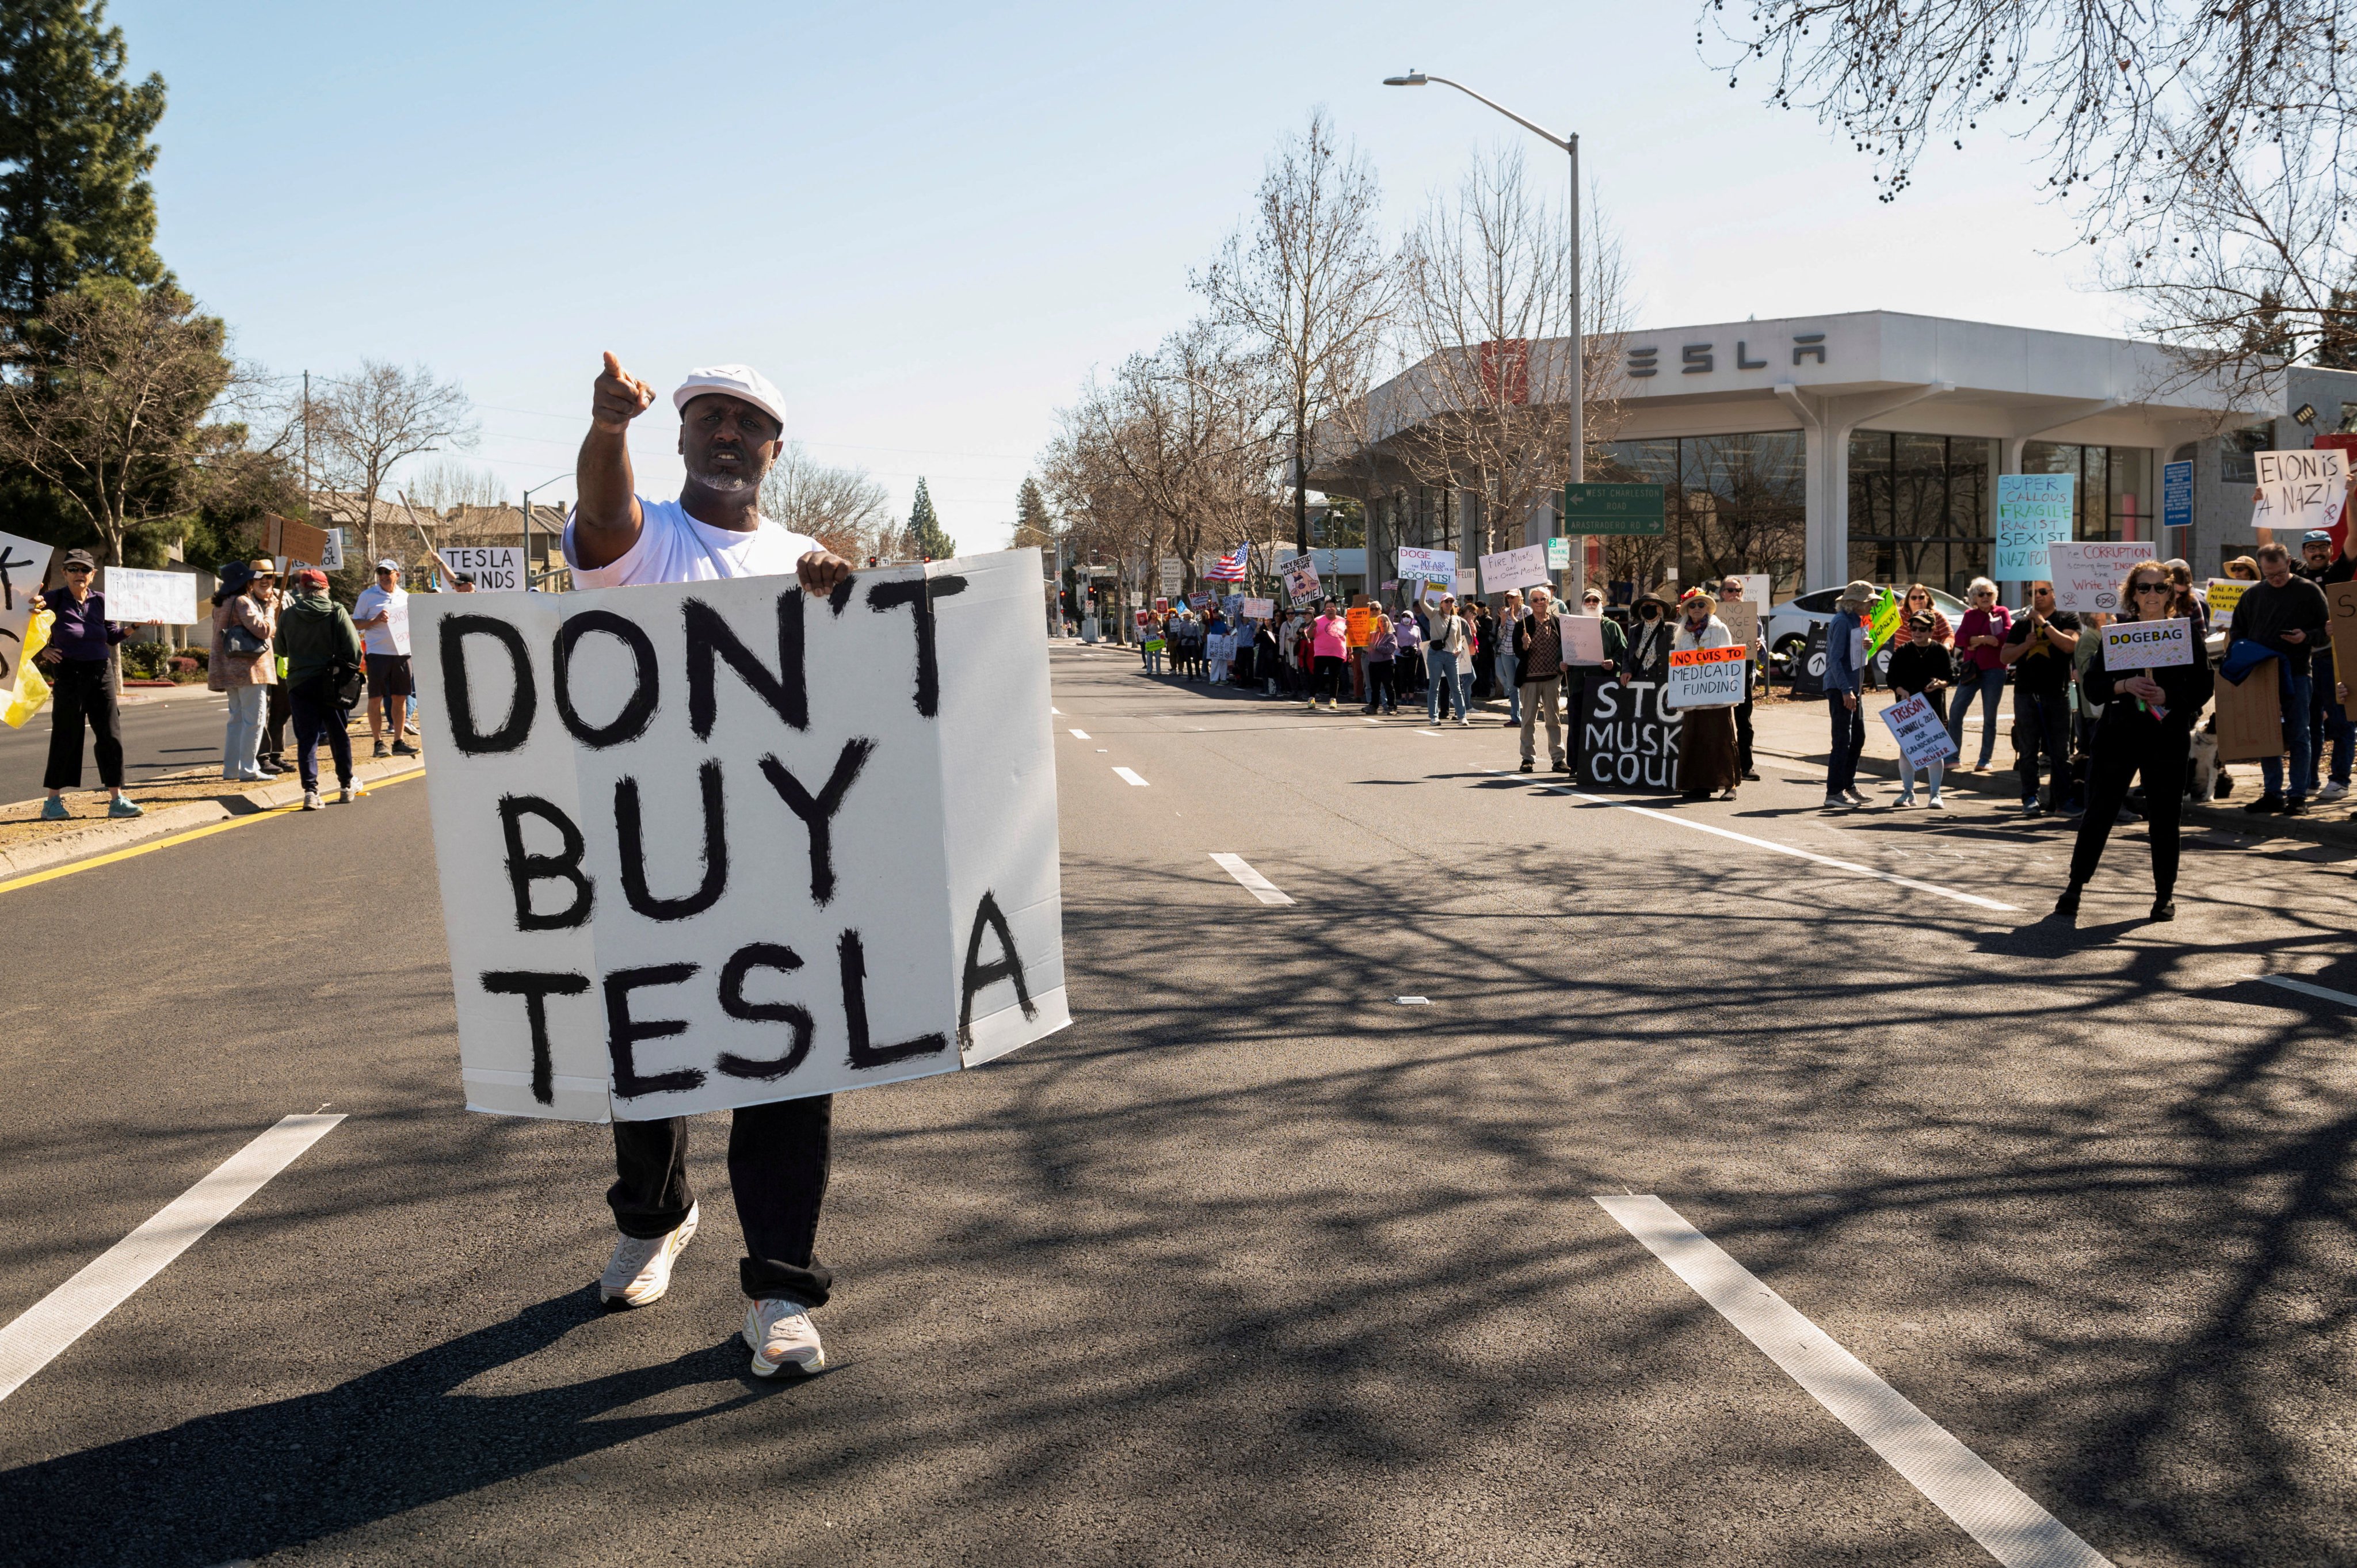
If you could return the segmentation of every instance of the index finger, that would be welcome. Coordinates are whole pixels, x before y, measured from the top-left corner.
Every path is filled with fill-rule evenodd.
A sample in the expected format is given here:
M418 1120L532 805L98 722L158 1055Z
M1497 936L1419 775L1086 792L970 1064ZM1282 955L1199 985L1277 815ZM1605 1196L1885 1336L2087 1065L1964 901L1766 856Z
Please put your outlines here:
M614 351L608 350L603 352L604 373L626 383L630 382L633 379L625 371Z

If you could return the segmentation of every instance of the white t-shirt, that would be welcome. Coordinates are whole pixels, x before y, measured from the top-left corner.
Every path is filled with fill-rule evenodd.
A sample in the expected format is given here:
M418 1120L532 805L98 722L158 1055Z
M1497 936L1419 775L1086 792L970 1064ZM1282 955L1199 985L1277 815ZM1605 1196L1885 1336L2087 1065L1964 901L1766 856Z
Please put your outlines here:
M365 652L374 655L410 655L411 649L407 592L396 587L389 592L372 583L357 596L351 618L358 622L373 618L382 611L387 612L386 625L366 628L364 635Z
M582 567L576 557L572 519L568 518L564 550L576 583L585 587L604 587L759 575L792 575L802 555L822 547L813 539L791 532L764 516L750 533L715 528L689 517L676 499L658 501L640 497L642 525L639 539L629 552L609 564L594 569Z

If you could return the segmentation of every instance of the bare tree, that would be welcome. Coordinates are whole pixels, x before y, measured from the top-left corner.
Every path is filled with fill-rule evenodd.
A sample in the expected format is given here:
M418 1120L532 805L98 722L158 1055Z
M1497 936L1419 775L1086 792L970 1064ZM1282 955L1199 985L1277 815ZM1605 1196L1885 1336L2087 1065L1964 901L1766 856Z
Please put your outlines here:
M95 279L51 296L38 319L10 324L19 340L0 380L0 454L37 476L67 499L99 536L102 561L119 562L127 532L141 523L184 514L201 500L206 457L244 470L245 433L240 425L206 424L208 413L236 385L241 371L224 353L225 333L220 318L199 315L191 299L167 283L145 289L122 279Z
M498 507L507 504L508 490L496 474L479 466L447 459L404 481L403 490L415 506L439 512L457 506Z
M457 383L437 381L425 366L407 369L365 358L353 377L327 381L324 395L315 392L310 408L314 441L326 456L332 482L359 502L362 559L377 558L377 525L388 516L379 500L390 471L407 459L447 448L470 449L478 437L471 404Z
M761 486L761 511L792 531L811 536L826 548L847 558L892 554L899 526L889 511L888 491L862 468L832 467L813 461L799 441L789 441Z
M1479 156L1453 197L1434 199L1402 249L1401 338L1412 368L1372 420L1396 435L1389 445L1419 482L1469 491L1480 510L1470 542L1486 553L1512 542L1539 503L1567 481L1572 435L1569 256L1566 214L1531 193L1518 146ZM1610 439L1616 423L1628 285L1619 247L1598 220L1585 251L1586 442L1591 448Z
M1340 149L1323 109L1313 113L1305 135L1286 138L1266 167L1251 224L1231 236L1212 267L1193 280L1221 325L1240 332L1254 344L1275 390L1292 459L1296 546L1309 549L1306 484L1312 431L1319 421L1331 417L1353 389L1349 375L1365 359L1391 313L1392 283L1376 222L1381 196L1372 166L1353 149Z
M2132 292L2146 307L2145 328L2194 350L2197 372L2247 374L2348 341L2357 325L2350 249L2351 197L2357 194L2357 101L2341 82L2357 23L2357 0L1756 0L1735 27L1716 0L1703 13L1734 51L1716 62L1734 85L1755 68L1770 74L1770 103L1813 113L1873 160L1884 200L1894 200L1913 183L1919 161L1936 138L1963 148L1964 137L1986 125L2033 144L2046 169L2045 189L2072 207L2085 242L2105 252L2104 280Z

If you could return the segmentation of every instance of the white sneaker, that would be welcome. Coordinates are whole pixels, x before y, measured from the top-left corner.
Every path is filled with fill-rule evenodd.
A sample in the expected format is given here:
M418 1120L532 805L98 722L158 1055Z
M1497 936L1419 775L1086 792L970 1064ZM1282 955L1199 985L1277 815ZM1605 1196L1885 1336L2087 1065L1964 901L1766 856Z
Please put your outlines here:
M599 1281L600 1302L635 1307L656 1302L668 1291L673 1262L698 1229L701 1206L697 1203L680 1225L662 1237L642 1240L625 1236L618 1239L614 1253Z
M324 802L319 793L314 789L304 791L301 804L304 811L316 811L323 809Z
M2329 780L2313 799L2320 802L2341 799L2350 792L2350 784L2336 780Z
M341 787L339 791L339 803L351 803L367 797L370 792L356 780L353 784Z
M1859 790L1853 787L1841 792L1854 806L1863 807L1867 804L1867 799Z
M1934 790L1930 793L1928 802L1930 808L1935 810L1946 810L1946 804L1940 790Z
M781 1367L791 1366L798 1374L807 1375L825 1369L826 1359L819 1334L803 1306L791 1300L771 1298L750 1303L740 1336L752 1352L750 1369L755 1376L774 1376Z

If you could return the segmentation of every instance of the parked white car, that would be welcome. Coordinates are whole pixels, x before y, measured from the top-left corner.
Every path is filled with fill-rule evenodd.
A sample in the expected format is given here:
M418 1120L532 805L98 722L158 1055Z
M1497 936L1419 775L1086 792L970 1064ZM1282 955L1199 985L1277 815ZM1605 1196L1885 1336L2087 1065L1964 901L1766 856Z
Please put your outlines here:
M1787 666L1799 656L1813 626L1830 626L1842 588L1832 586L1799 596L1771 609L1764 632L1770 651L1786 656ZM1968 606L1936 587L1931 590L1934 607L1947 618L1952 628L1960 624ZM1886 681L1889 663L1894 650L1887 645L1873 660L1877 682Z

